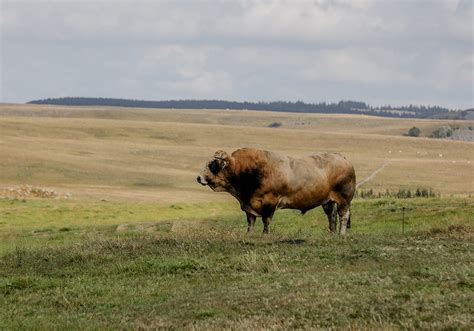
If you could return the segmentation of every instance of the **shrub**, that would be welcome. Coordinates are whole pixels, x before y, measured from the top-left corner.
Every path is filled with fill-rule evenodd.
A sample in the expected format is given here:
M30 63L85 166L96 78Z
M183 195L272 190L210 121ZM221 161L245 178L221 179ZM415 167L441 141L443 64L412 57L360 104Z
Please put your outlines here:
M431 137L438 138L446 138L451 136L453 132L453 129L449 126L443 126L433 131Z
M418 127L413 127L408 130L408 136L414 137L418 137L420 135L421 131Z
M400 189L397 191L389 191L388 188L385 192L381 192L375 193L373 189L365 190L356 190L355 195L356 198L368 199L377 198L391 198L406 199L420 197L427 198L431 197L435 197L438 195L431 189L421 188L417 188L415 192L413 192L409 189Z
M268 125L269 128L277 128L283 125L282 124L281 122L274 122Z

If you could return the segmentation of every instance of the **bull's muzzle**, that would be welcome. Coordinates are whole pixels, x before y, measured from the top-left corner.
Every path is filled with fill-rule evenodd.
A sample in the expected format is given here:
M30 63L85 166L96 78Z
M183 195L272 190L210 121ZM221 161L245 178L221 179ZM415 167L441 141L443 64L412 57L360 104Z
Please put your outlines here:
M208 184L206 180L202 177L204 176L199 175L197 178L197 182L202 185L206 185Z

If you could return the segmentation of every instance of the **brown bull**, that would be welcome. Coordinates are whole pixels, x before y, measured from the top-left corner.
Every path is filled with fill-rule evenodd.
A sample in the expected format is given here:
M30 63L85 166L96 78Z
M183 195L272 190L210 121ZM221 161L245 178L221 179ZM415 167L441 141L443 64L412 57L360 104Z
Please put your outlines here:
M356 188L356 180L353 166L342 156L336 153L316 153L300 158L289 157L273 152L248 148L235 150L230 157L225 151L217 151L196 179L201 185L207 185L215 191L225 191L231 194L240 202L241 209L246 212L249 232L254 224L257 216L261 216L264 226L264 232L268 232L270 222L275 211L280 208L298 209L303 213L318 206L322 205L329 222L329 229L332 233L336 232L337 214L340 220L340 234L346 234L346 228L350 228L350 204Z

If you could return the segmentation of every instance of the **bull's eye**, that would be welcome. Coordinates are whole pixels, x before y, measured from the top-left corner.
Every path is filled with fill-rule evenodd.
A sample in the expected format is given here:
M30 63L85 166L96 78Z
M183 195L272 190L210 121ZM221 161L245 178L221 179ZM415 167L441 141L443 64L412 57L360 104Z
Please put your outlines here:
M220 166L218 161L216 160L214 160L209 164L209 168L211 172L215 175L217 175L217 174L220 170Z

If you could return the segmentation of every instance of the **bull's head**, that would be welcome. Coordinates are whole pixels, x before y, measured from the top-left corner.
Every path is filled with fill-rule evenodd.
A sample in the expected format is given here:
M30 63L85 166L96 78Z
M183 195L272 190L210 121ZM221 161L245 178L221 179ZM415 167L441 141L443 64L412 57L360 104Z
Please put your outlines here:
M224 151L220 150L216 152L211 160L207 162L204 168L201 172L197 178L198 183L202 185L207 185L215 191L225 191L227 184L226 176L224 171L229 164L230 160L228 154Z

